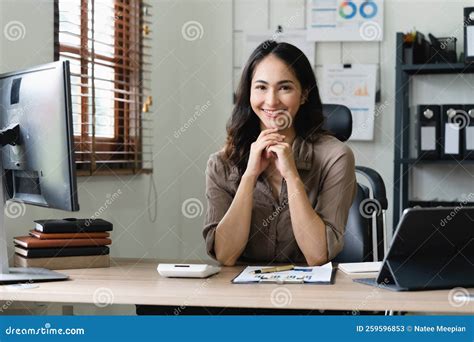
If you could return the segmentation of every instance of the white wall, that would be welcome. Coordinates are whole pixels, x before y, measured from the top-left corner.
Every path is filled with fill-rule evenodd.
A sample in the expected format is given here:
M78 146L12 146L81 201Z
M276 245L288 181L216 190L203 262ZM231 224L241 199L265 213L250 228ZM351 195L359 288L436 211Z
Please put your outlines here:
M174 225L178 228L179 236L175 236L175 232L168 233L169 240L178 240L172 243L180 252L180 257L198 259L205 257L204 241L201 234L206 203L204 195L205 169L209 155L221 148L225 138L225 124L232 107L232 71L231 67L232 45L232 20L231 3L227 1L158 1L154 7L157 26L155 32L159 37L155 48L156 61L161 64L156 71L154 79L158 105L155 109L156 115L156 149L162 151L156 162L157 174L164 173L169 175L158 181L161 186L158 207L165 207L157 221L166 220L169 226ZM195 28L202 38L190 41L194 36L191 28ZM188 208L182 212L182 203L190 203ZM194 215L193 208L197 208L199 216ZM173 213L171 218L166 217L168 212ZM171 204L169 200L169 194L173 194Z

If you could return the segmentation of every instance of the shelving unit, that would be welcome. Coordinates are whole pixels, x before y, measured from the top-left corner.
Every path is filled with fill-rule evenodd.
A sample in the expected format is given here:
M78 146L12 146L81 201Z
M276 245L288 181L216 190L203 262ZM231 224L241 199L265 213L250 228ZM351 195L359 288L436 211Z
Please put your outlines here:
M403 159L399 159L398 161L399 163L410 164L474 164L474 160L458 160L454 159L446 160L433 160L421 159L409 158L405 158Z
M469 73L474 73L474 64L454 63L420 64L402 64L398 65L398 62L396 67L400 67L401 71L409 75L420 74L446 74ZM403 54L403 46L401 46L397 49L401 49Z
M456 74L463 73L467 74L474 73L474 64L454 63L420 64L403 64L403 33L397 33L396 42L396 92L395 115L394 178L393 221L394 230L397 225L402 212L406 208L414 206L434 207L439 206L455 206L459 205L459 201L448 202L446 201L415 201L409 200L409 176L410 168L416 167L416 164L474 164L474 160L423 160L414 158L410 158L409 152L410 148L409 133L410 118L409 99L410 77L418 75ZM464 205L474 205L474 203L470 202Z

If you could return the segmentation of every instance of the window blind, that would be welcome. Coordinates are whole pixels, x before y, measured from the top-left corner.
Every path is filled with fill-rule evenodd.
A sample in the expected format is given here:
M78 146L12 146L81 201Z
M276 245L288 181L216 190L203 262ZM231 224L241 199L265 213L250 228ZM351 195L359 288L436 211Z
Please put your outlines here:
M153 103L151 95L151 6L140 0L55 0L55 60L69 60L71 73L71 91L77 170L79 175L109 174L113 173L128 174L152 172L152 119L151 115Z

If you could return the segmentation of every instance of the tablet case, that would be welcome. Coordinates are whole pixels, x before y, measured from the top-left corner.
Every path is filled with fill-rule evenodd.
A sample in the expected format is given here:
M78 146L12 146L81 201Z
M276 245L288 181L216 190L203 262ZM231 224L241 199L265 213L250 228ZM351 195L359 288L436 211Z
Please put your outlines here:
M357 282L398 291L411 290L445 289L456 287L474 287L474 231L472 227L474 223L474 207L459 207L450 208L411 208L405 210L393 238L391 247L385 258L382 268L376 278L353 279Z

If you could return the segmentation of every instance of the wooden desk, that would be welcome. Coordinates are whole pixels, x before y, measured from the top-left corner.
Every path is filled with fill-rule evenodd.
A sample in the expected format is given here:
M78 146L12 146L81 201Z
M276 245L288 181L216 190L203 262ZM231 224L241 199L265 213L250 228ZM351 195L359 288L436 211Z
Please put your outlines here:
M69 275L71 279L67 281L38 283L39 287L30 289L13 289L8 286L0 286L0 300L75 303L97 303L97 297L101 295L103 301L109 300L109 304L133 304L154 305L271 308L325 310L382 310L472 314L474 310L474 301L459 307L455 307L449 303L449 290L443 290L416 292L395 292L352 282L350 277L339 271L337 272L334 285L308 285L292 284L288 285L266 284L231 284L230 280L244 267L224 267L220 273L208 279L181 279L163 278L155 271L158 261L152 260L122 259L113 259L111 268L60 271Z

